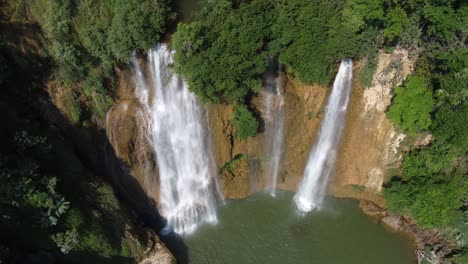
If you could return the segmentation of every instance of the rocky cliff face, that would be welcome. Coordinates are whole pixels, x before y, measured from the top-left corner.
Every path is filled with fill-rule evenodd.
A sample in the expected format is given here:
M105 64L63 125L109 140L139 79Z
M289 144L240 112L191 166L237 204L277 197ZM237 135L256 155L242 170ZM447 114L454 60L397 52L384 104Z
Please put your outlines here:
M365 88L355 79L345 132L335 174L329 185L329 192L337 196L353 197L357 198L366 197L372 197L381 203L382 199L373 195L380 192L388 171L393 168L398 168L401 157L399 148L406 135L398 132L387 117L385 112L391 103L393 87L400 85L412 70L414 61L409 60L407 50L397 49L391 54L380 53L378 65L374 76L371 87Z
M243 198L254 192L264 188L265 178L263 167L265 158L265 133L259 133L257 137L244 141L236 138L234 128L231 122L234 110L234 106L224 105L206 105L208 113L214 152L220 172L219 182L226 198ZM157 202L159 198L159 183L157 170L154 157L146 137L147 127L144 110L134 95L135 85L131 69L119 72L118 91L119 99L107 114L106 127L107 135L115 153L130 169L132 175L151 198ZM320 122L323 106L328 89L317 86L304 86L294 81L287 81L284 77L285 121L285 130L283 170L279 180L279 188L290 190L295 190L297 183L302 179L302 174L315 133ZM251 104L261 120L264 114L263 103L263 93L251 99Z
M354 78L352 95L347 117L347 123L338 158L336 170L330 181L328 190L330 194L340 197L348 197L360 199L364 212L375 217L395 230L402 231L411 234L421 249L428 241L440 244L443 239L435 238L438 233L420 229L409 219L389 214L386 210L385 202L381 193L382 186L392 169L397 169L401 161L401 147L415 142L405 135L397 131L385 114L392 100L392 89L404 81L413 68L414 60L410 59L406 50L396 49L392 54L380 53L378 66L371 87L365 88ZM236 138L232 121L234 106L224 105L207 105L206 110L208 114L214 153L220 173L219 182L225 198L243 198L253 193L264 189L267 176L264 171L266 155L265 150L265 135L261 122L260 133L255 137L244 141ZM144 116L144 110L134 95L135 84L130 70L123 70L119 75L119 100L109 112L106 121L107 135L115 153L128 167L132 176L143 190L152 200L157 202L159 198L159 185L157 165L145 135L147 127ZM283 163L277 188L294 191L302 178L307 159L321 121L329 89L317 86L306 86L295 81L284 78L284 91L285 109ZM266 114L263 108L264 93L251 98L250 105L261 121ZM418 139L421 144L426 144L430 137ZM360 67L359 62L354 70L356 77Z
M265 147L265 133L260 133L254 138L250 138L246 141L236 139L234 129L231 123L233 112L233 106L213 105L209 107L209 115L218 166L221 168L227 164L231 165L229 170L221 169L221 185L226 198L240 198L245 197L252 193L263 189L267 175L264 175ZM327 89L316 86L305 86L293 81L286 82L284 94L285 106L285 114L284 129L285 135L284 142L282 171L278 180L278 187L287 190L295 190L297 183L302 179L302 174L315 133L320 122L322 107L326 97ZM264 109L262 109L263 93L252 99L252 105L261 118L264 114Z
M337 196L358 198L369 197L382 204L383 200L378 196L388 170L398 167L400 158L399 146L406 136L396 131L385 112L391 101L393 87L400 84L412 70L413 64L405 50L397 49L391 54L380 53L377 69L371 87L365 88L355 79L353 83L353 92L347 118L347 123L336 170L329 186L329 193ZM220 182L225 198L243 198L256 191L262 190L265 186L264 164L266 156L265 149L265 134L261 125L260 132L256 137L245 140L237 139L231 121L235 107L228 105L207 105L214 152L220 172ZM150 197L157 201L159 185L156 165L145 135L147 127L144 116L144 112L133 94L135 85L130 69L120 72L119 85L119 93L120 99L108 113L106 125L108 136L116 154L120 158L131 168L132 174ZM302 178L306 162L317 131L321 121L327 93L329 89L317 86L307 86L283 77L284 85L285 115L282 171L278 180L278 188L294 191ZM261 121L265 115L263 107L264 94L259 94L251 99L250 105Z

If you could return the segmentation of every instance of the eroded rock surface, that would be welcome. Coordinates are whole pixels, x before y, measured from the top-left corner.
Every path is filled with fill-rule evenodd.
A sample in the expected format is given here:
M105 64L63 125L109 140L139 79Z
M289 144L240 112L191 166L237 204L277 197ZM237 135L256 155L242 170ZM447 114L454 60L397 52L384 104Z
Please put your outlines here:
M333 195L360 198L363 194L354 192L348 188L355 185L364 186L366 192L380 193L387 174L390 169L398 167L401 160L400 147L406 135L398 132L386 115L386 110L390 106L394 87L401 84L413 69L414 60L410 59L406 50L397 48L392 54L380 53L378 66L371 87L365 88L361 86L355 77L354 82L354 89L348 114L348 118L340 154L335 175L330 183L329 190Z

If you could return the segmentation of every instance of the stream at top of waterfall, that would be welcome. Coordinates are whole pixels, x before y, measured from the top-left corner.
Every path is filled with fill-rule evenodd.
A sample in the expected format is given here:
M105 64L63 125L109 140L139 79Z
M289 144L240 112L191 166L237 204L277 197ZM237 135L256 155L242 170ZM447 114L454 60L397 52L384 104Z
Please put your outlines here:
M308 213L298 213L293 200L294 193L282 191L278 191L277 196L273 198L265 192L255 194L246 199L238 200L228 200L225 205L218 210L219 221L217 225L204 224L194 233L185 238L189 251L190 263L197 264L260 264L264 263L273 264L307 264L412 264L417 263L414 252L415 248L410 239L401 234L390 231L381 224L363 214L355 200L326 197L322 208Z

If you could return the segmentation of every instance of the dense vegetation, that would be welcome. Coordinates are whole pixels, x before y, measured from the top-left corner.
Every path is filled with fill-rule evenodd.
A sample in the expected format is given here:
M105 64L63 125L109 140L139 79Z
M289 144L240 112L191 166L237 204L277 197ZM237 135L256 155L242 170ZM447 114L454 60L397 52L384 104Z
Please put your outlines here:
M417 129L419 131L426 129L428 129L431 124L431 119L430 114L433 108L433 99L432 90L428 89L427 82L423 77L417 76L410 76L407 81L405 87L395 87L395 94L396 94L393 105L388 112L388 115L393 122L401 128L407 130L411 133L416 133Z
M310 83L328 84L333 76L336 61L342 58L349 57L355 58L367 55L366 49L371 46L376 33L372 25L351 26L341 15L348 10L347 1L271 1L267 0L239 1L243 3L234 4L229 1L203 1L202 9L195 21L189 24L180 23L173 44L176 54L176 70L188 80L191 89L205 101L227 103L244 102L249 94L261 90L259 76L266 70L267 56L278 56L280 61L288 66L288 71L302 81Z
M57 129L52 127L42 120L39 109L40 104L38 99L42 94L38 85L41 81L39 68L44 66L39 58L29 57L22 53L16 43L3 42L3 34L0 43L0 86L2 90L2 96L0 100L1 122L5 125L0 132L0 262L5 263L31 263L29 258L36 258L37 263L50 263L50 255L59 256L63 263L131 263L134 256L142 253L145 246L137 240L127 239L124 235L125 229L133 225L128 211L119 203L110 186L83 166L71 147L67 145Z
M466 126L468 111L468 50L466 46L468 29L468 5L462 0L234 0L200 0L201 9L191 23L180 23L171 43L176 52L174 68L188 81L191 90L205 102L236 104L232 121L237 138L244 139L257 135L259 126L255 115L249 108L251 95L262 90L260 77L266 68L267 58L273 56L286 66L288 74L305 83L330 84L341 58L362 59L363 64L357 78L365 86L369 86L376 67L379 48L390 52L396 46L407 48L417 61L414 73L399 87L395 88L395 96L387 114L399 130L414 138L431 133L435 138L426 146L414 147L405 152L402 167L387 184L384 192L390 210L410 216L421 226L441 229L461 246L467 246L468 199L467 164L468 136ZM1 217L0 257L17 255L39 247L68 253L71 259L84 257L98 263L100 258L118 257L115 261L128 261L129 250L139 247L121 239L128 212L120 207L109 187L83 167L55 130L39 122L35 100L42 82L17 83L14 79L22 79L21 74L28 75L35 64L18 55L11 45L0 39L0 84L4 92L0 104L7 128L1 131L0 168L0 198ZM93 116L102 118L113 102L113 82L115 65L126 62L133 50L145 51L159 40L172 16L169 0L11 0L4 6L12 21L25 24L36 23L40 25L43 49L39 53L53 62L52 83L64 88L63 102L68 118L76 124L87 126ZM1 245L12 244L11 249Z
M187 79L190 89L205 101L219 103L247 103L250 94L258 92L260 88L259 76L265 71L267 57L274 56L287 66L287 71L302 82L329 85L334 75L337 63L341 58L365 59L365 64L359 74L359 78L365 86L369 86L377 64L377 49L382 48L391 48L397 44L407 47L416 47L427 39L422 40L421 29L425 32L425 37L435 40L448 42L462 25L462 13L464 8L459 7L460 3L453 1L408 1L374 0L370 1L352 0L319 1L291 0L274 1L266 0L236 1L217 1L203 0L201 10L192 23L180 23L177 31L173 38L173 46L176 51L175 69ZM392 115L394 120L399 119L402 124L412 122L415 116L399 116L394 108ZM417 121L421 129L428 128L428 116ZM423 103L419 107L430 108L430 100ZM399 89L403 97L413 96ZM427 98L431 97L431 91L427 91Z
M61 98L73 111L66 113L72 122L84 121L83 113L90 112L102 117L112 102L110 87L114 65L127 59L132 50L149 48L163 30L168 11L163 2L147 1L79 1L45 0L25 1L19 0L0 3L2 10L0 17L0 85L2 92L0 103L2 128L0 138L0 263L90 263L133 263L135 256L141 256L146 249L149 234L136 230L130 213L117 199L111 186L83 165L71 145L66 142L59 130L49 124L40 113L46 99L43 84L50 81L72 90ZM53 66L51 80L48 80L51 62ZM39 22L40 30L31 23Z
M402 87L395 88L395 98L387 114L398 128L412 136L433 134L434 138L429 145L412 149L404 154L404 160L399 173L386 185L385 194L390 210L413 217L420 226L431 228L438 228L455 241L462 247L468 244L468 230L466 224L468 220L468 212L466 206L468 199L467 156L468 148L468 131L465 124L468 113L466 98L468 90L468 50L466 46L468 6L458 1L413 1L401 6L409 19L407 26L401 35L401 39L418 57L415 70ZM453 259L463 264L467 257L465 253Z
M244 105L239 105L241 106L237 106L234 112L232 123L233 123L236 129L235 133L236 137L245 140L249 137L255 137L257 133L258 128L258 124L254 116L250 110Z
M41 27L45 36L43 45L47 54L55 63L54 79L71 95L66 105L68 117L76 123L86 122L94 115L101 119L113 102L113 67L118 63L127 62L133 50L147 51L156 42L164 31L170 15L168 4L166 0L105 0L101 1L83 0L36 0L32 1L20 0L8 1L7 10L14 15L12 19L22 22L29 22L26 17L31 16Z

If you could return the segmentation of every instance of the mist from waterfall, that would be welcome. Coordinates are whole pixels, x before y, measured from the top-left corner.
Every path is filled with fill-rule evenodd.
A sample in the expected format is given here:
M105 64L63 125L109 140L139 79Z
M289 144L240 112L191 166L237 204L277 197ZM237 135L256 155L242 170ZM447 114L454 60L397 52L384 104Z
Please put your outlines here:
M135 93L141 104L147 109L150 126L148 134L149 140L156 155L157 166L159 171L160 190L159 208L162 215L167 221L167 227L180 234L188 234L193 232L201 222L217 223L216 206L218 200L221 196L216 178L217 170L213 167L215 163L211 149L211 141L206 111L201 107L196 98L188 89L187 84L172 71L173 53L164 45L159 45L154 49L150 50L148 54L148 66L149 70L147 78L139 65L133 57L132 62L137 86Z
M326 192L327 184L328 179L334 167L340 141L345 124L345 118L352 87L352 61L348 59L342 61L330 95L328 99L328 103L322 123L318 134L319 138L312 148L305 170L304 177L294 198L298 209L304 212L308 212L315 208L320 208Z
M265 165L266 187L269 191L270 195L275 196L278 179L279 174L281 170L282 153L284 133L284 99L282 94L284 87L282 87L281 72L279 65L272 59L269 59L269 66L265 78L264 98L263 103L265 111L264 115L265 125L265 149L266 161Z

